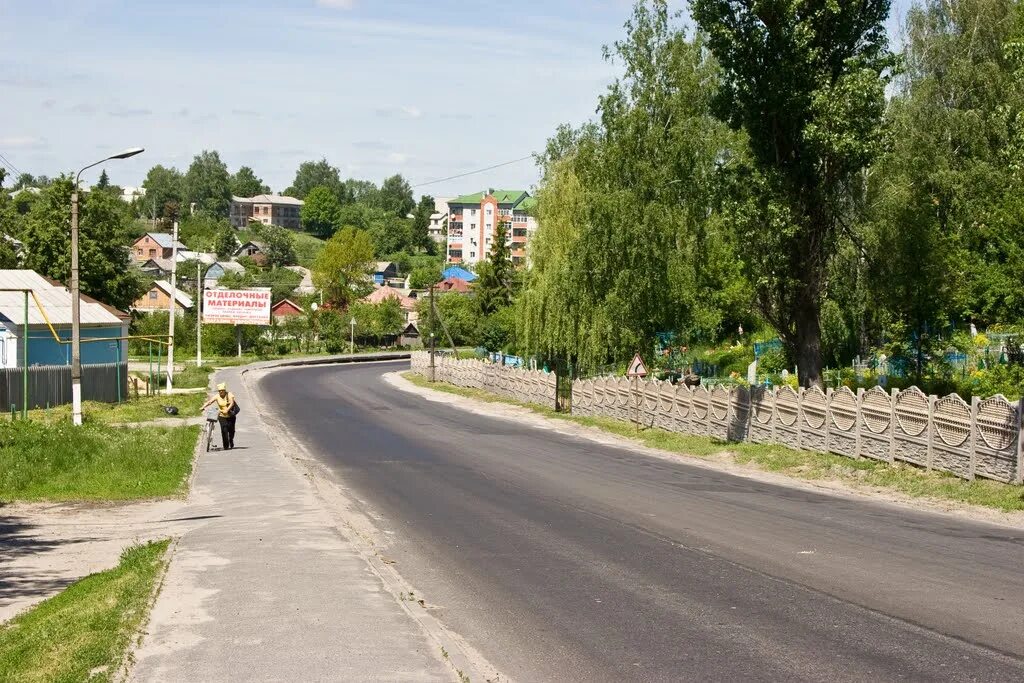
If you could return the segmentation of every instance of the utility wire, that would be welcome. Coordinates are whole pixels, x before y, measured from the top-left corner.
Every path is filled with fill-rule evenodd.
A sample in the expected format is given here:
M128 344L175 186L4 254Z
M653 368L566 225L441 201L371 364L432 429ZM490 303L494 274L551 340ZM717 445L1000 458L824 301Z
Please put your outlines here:
M17 175L21 175L21 171L16 167L0 153L0 161L2 161L4 165L12 171Z
M444 178L437 179L417 184L411 187L417 188L457 179L477 174L524 161L533 158L532 154L523 157L484 168L459 174Z

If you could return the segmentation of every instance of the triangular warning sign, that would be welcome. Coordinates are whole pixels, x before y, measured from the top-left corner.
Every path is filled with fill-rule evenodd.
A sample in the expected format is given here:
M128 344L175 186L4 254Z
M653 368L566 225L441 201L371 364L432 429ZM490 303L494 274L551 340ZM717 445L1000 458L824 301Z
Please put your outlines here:
M646 377L648 373L647 368L640 354L636 354L630 365L626 375L629 377Z

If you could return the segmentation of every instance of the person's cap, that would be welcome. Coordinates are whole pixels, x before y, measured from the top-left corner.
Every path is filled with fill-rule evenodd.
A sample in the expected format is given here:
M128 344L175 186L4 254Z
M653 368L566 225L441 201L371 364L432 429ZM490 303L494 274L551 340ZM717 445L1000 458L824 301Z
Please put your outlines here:
M218 391L223 391L227 388L225 383L220 383L216 386Z

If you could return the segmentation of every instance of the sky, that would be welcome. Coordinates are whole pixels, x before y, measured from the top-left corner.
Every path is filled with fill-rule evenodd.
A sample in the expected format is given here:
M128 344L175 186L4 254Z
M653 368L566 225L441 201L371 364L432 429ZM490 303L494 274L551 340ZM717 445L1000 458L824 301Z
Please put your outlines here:
M450 196L488 188L529 189L539 177L531 159L454 180L430 182L526 157L540 150L560 123L578 124L593 116L598 96L619 71L602 58L602 47L623 37L622 25L631 13L632 0L521 0L514 2L428 0L0 0L0 154L16 171L53 176L72 171L129 147L146 147L146 152L133 159L109 162L83 175L84 182L93 183L104 167L115 185L137 186L156 163L186 170L193 156L205 149L217 150L232 172L247 164L276 192L289 186L301 161L326 158L347 177L379 181L397 172L406 176L417 195ZM894 0L893 35L910 0Z

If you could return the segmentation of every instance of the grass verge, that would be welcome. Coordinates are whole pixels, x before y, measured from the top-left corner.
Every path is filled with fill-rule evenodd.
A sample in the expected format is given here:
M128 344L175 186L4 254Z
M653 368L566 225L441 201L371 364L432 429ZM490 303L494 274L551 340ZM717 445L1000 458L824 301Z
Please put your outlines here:
M552 408L509 400L482 390L465 388L439 382L432 384L418 374L406 372L401 375L415 385L487 402L517 405L549 418L563 420L599 429L653 448L707 459L726 460L760 470L774 472L805 480L836 481L861 487L885 489L916 497L963 503L1009 512L1024 510L1024 488L982 479L967 481L946 473L926 471L908 464L898 463L894 465L869 459L854 459L841 456L794 449L779 445L742 442L728 442L713 438L676 433L655 428L638 431L633 423L609 418L571 415L555 412Z
M127 500L177 495L182 492L189 476L199 427L159 428L116 428L94 423L75 428L67 421L48 425L37 422L16 422L0 423L0 501Z
M0 680L30 683L56 681L112 681L124 663L128 647L146 617L156 581L165 563L164 557L169 540L128 548L122 553L120 564L114 569L90 575L0 627Z
M92 402L83 402L83 422L88 423L109 424L143 422L168 417L162 406L174 406L179 408L179 417L193 417L199 415L200 407L207 397L203 392L193 394L175 394L171 396L141 396L137 399L130 399L118 404L111 404ZM54 408L30 410L28 415L30 421L45 424L53 424L71 421L71 405L63 405ZM8 413L3 413L0 419L10 421L12 416ZM20 411L15 418L20 420Z

